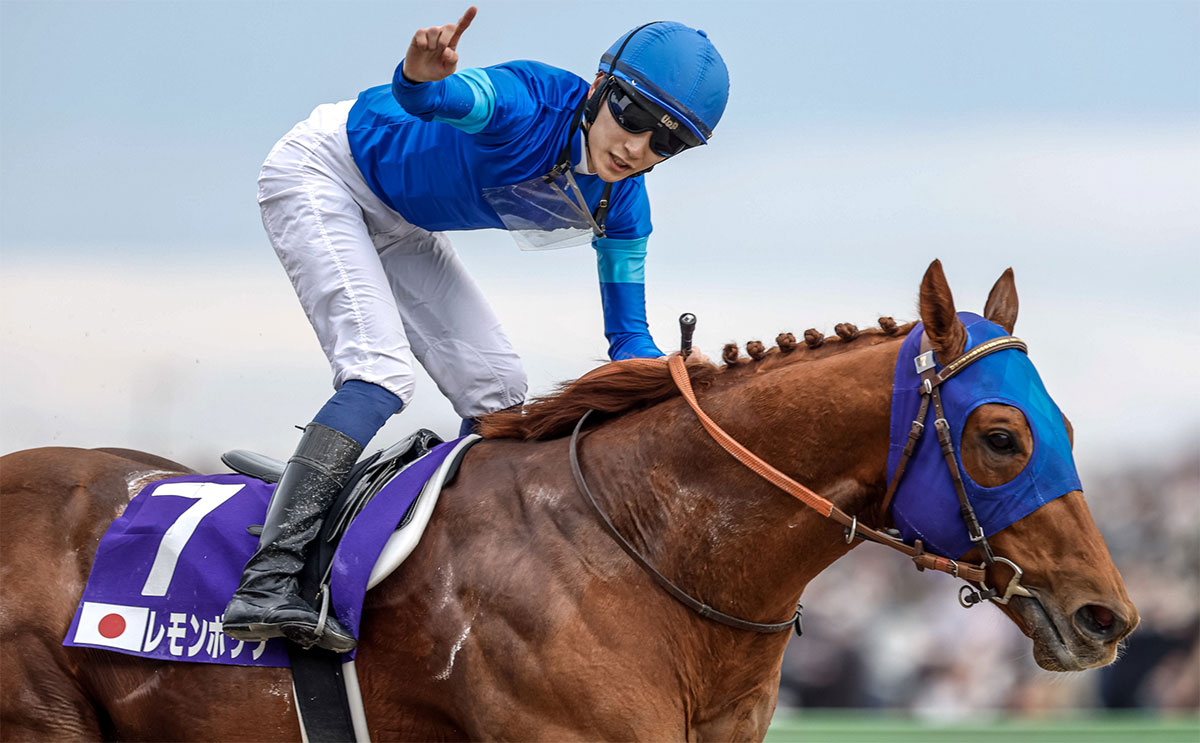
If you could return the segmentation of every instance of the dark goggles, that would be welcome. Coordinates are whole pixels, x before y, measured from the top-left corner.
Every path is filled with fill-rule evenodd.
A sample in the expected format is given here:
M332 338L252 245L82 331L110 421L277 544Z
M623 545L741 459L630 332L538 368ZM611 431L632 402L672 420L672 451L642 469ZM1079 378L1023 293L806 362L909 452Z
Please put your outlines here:
M630 84L614 76L609 78L607 97L608 107L614 119L625 130L631 133L652 132L649 145L652 151L663 157L671 157L689 148L704 144L700 139L675 117L637 92Z

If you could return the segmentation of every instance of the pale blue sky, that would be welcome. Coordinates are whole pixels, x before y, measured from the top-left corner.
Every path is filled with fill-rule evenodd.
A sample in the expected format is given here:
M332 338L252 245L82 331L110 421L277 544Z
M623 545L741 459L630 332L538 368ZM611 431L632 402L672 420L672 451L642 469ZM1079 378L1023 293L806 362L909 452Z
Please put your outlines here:
M2 113L0 237L7 250L34 247L56 251L96 246L165 250L176 244L237 251L241 242L260 239L252 188L257 167L274 140L318 103L354 97L360 89L388 81L414 27L454 21L466 2L69 2L0 2L0 106ZM787 148L792 127L906 125L931 119L1001 120L1012 117L1067 117L1073 120L1138 122L1200 116L1200 3L1186 2L699 2L486 2L460 46L466 66L531 56L587 75L603 49L623 30L651 18L677 18L708 30L732 69L732 97L716 143L730 148L768 137Z
M675 345L675 319L684 309L700 315L697 343L715 354L722 344L851 321L865 326L881 313L913 320L917 284L930 259L942 258L961 309L980 310L992 281L1011 264L1023 299L1018 334L1026 338L1049 389L1076 424L1080 465L1172 445L1197 449L1200 412L1195 370L1200 363L1200 2L1185 2L567 2L485 1L459 48L465 67L531 57L588 75L611 40L634 25L662 17L707 29L732 71L731 102L712 143L648 175L655 226L648 266L648 310L659 345ZM143 448L203 466L224 446L248 446L286 457L296 433L330 393L327 366L263 235L254 198L256 173L272 143L319 103L343 99L389 79L415 28L456 20L466 2L1 2L0 7L0 344L0 451L49 443ZM522 255L501 232L454 236L461 255L495 306L529 370L534 393L588 370L604 353L592 254L587 248ZM420 425L450 433L454 417L426 380L413 404L375 442L382 446Z

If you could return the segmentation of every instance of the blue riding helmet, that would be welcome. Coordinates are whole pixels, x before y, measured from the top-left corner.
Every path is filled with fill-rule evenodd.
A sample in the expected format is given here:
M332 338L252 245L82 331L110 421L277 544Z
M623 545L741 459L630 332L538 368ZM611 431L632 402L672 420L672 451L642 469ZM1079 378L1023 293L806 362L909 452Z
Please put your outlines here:
M599 70L633 84L638 91L684 124L702 143L706 143L725 110L729 89L728 71L722 58L704 31L691 28L679 22L661 21L636 28L618 38L602 56ZM619 51L620 55L613 69L613 61Z
M1030 359L1019 349L1008 349L985 356L939 387L964 487L985 535L989 537L1064 494L1081 489L1063 416L1049 395ZM891 505L892 516L905 542L912 544L915 539L922 539L928 551L957 560L972 548L949 471L933 429L933 411L931 407L926 432L916 446ZM987 402L1011 405L1023 412L1033 436L1033 451L1024 469L1009 482L989 489L974 482L964 469L961 457L963 429L970 413ZM897 467L912 424L919 409L921 380L912 361L919 355L923 326L917 323L902 344L895 371L891 416L888 474L889 482ZM968 334L966 351L989 339L1008 335L1001 327L973 313L958 313Z

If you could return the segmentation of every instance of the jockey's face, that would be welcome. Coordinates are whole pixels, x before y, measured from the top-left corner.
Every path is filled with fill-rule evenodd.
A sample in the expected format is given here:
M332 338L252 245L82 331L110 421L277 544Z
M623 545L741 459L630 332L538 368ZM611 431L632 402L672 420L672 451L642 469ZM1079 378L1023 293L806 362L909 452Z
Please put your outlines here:
M652 132L631 133L622 128L614 119L607 105L602 103L595 119L588 130L587 149L589 168L606 182L615 182L651 167L666 159L651 150L649 144ZM604 77L603 73L598 73L589 91L589 97L595 94Z

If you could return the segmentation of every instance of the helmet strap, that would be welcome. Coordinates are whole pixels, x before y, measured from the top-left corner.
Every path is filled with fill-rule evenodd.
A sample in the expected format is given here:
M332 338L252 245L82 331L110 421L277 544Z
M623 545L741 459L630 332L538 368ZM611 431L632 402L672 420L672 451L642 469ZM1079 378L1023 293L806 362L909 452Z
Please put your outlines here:
M577 106L572 116L565 144L558 157L555 166L542 178L548 183L552 182L559 176L569 171L572 166L571 160L572 144L577 133L584 122L582 112L590 99L585 97ZM593 220L599 228L600 233L597 237L603 237L607 213L609 209L612 186L612 182L606 182L599 203L592 213ZM588 158L587 143L587 130L590 125L588 121L589 126L583 126L584 136L583 157ZM582 204L582 208L586 208L586 204Z
M641 30L651 25L664 22L662 21L652 21L636 28L627 35L611 61L605 81L598 87L596 91L588 100L584 110L585 119L589 125L594 121L599 112L599 108L613 83L612 79L615 74L615 67L622 55L625 48L633 37Z
M607 78L590 96L585 96L573 113L566 141L554 167L544 178L549 182L571 168L571 152L574 136L582 125L584 133L584 150L583 157L588 157L588 130L595 119L613 81L615 67L628 43L639 30L663 21L652 21L636 28L627 35L619 48L610 65ZM603 233L606 217L610 205L612 183L606 182L600 201L593 213L593 218ZM652 166L627 177L635 177L653 170Z

